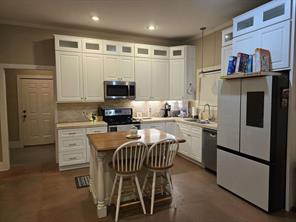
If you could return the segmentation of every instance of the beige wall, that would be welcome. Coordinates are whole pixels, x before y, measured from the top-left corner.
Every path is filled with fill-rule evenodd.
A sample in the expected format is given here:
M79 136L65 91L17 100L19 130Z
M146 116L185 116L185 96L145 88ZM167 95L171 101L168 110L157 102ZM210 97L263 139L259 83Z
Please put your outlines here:
M177 42L166 39L148 37L112 32L96 31L98 32L79 30L67 30L67 31L33 28L19 26L0 24L0 63L23 64L48 65L55 65L54 45L53 34L61 34L81 36L123 41L131 42L155 44L172 45L178 44Z
M40 70L33 70L11 69L6 69L5 71L6 87L7 109L8 121L9 141L18 141L19 139L19 127L18 108L18 104L17 83L17 75L54 75L54 71Z
M222 36L221 30L215 32L204 37L204 68L220 65L221 63L221 49L222 45L221 34ZM201 39L197 39L199 40L193 42L194 45L196 45L196 50L197 54L196 59L197 57L197 65L196 63L197 68L201 68L202 49L201 45Z

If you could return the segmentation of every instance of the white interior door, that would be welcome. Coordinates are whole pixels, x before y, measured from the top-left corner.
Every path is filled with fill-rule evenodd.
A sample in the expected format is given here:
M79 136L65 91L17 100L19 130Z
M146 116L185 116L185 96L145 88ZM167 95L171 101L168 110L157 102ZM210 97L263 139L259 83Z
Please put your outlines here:
M20 105L19 110L20 114L19 114L21 130L23 138L23 142L24 146L33 145L47 144L54 143L54 107L53 84L53 79L20 79L19 92L20 92L19 99L19 103Z

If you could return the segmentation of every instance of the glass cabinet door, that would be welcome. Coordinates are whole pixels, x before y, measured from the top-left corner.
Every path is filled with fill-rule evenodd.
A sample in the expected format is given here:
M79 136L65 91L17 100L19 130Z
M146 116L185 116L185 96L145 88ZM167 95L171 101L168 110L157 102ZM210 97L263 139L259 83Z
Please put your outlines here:
M140 57L151 57L151 47L150 45L142 44L135 44L135 56Z
M171 47L170 50L170 58L173 59L184 58L185 49L184 46L179 46L175 47Z
M103 48L103 50L104 54L108 54L115 55L119 54L119 49L118 51L119 46L119 42L113 41L108 41L107 40L103 41L104 50Z
M152 46L152 57L155 58L159 58L168 59L169 57L169 49L168 47L158 46Z
M64 51L68 51L81 52L81 38L77 37L71 36L55 35L55 49L57 50Z
M119 46L119 54L121 55L130 56L134 56L134 44L132 43L120 43Z
M83 52L90 53L103 53L103 41L98 39L95 39L85 38L83 39L82 40L82 44Z

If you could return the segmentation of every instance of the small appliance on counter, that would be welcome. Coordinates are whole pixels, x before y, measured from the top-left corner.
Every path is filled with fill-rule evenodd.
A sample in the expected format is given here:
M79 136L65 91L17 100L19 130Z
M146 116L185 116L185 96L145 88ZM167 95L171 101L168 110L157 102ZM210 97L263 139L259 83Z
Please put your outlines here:
M164 104L164 108L162 109L163 113L162 117L163 115L163 117L167 117L171 116L171 112L170 114L171 108L171 104L170 106L167 102Z
M191 117L194 119L198 119L199 117L199 111L197 107L191 107Z
M133 126L137 128L139 130L141 125L140 121L133 118L133 112L132 108L101 108L102 112L103 120L104 121L108 124L108 132L125 131L126 131L130 130Z

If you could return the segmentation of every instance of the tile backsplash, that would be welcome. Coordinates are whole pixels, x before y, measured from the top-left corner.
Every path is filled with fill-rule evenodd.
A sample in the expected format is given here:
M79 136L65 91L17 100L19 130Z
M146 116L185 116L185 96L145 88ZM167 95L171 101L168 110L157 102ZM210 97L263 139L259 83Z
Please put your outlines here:
M163 108L165 101L139 101L117 100L113 100L115 101L109 100L111 101L107 101L99 103L57 103L57 120L59 123L66 122L73 122L86 121L86 118L83 113L84 112L88 113L97 112L98 107L128 107L133 108L134 117L136 117L138 113L142 113L143 117L151 116L152 117L160 117L162 114L161 109ZM172 108L172 110L179 110L182 108L188 110L188 102L176 101L168 101Z

